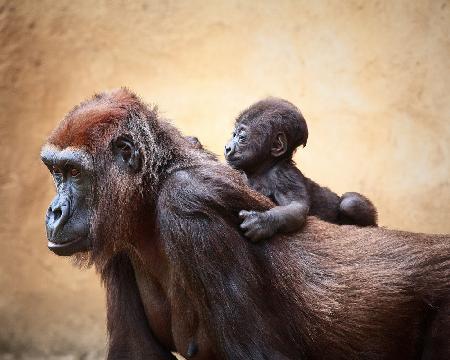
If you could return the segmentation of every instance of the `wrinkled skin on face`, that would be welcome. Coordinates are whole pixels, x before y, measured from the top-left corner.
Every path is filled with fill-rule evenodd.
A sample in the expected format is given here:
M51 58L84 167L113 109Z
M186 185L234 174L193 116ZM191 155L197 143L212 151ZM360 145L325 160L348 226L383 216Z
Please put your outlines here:
M235 129L229 142L225 147L225 156L226 160L233 168L247 172L251 172L254 170L270 158L270 146L267 146L268 136L263 134L264 128L259 129L254 126L250 126L246 124L237 124Z
M41 154L42 160L49 170L55 183L57 193L48 208L45 220L49 249L59 255L68 256L78 252L88 251L91 245L90 230L92 202L93 177L92 170L92 160L88 154L82 150L69 148L62 150L52 146L45 146Z
M92 228L95 200L93 196L96 192L95 176L92 156L84 150L70 147L62 149L46 144L41 153L42 160L49 170L55 183L57 193L48 208L45 220L49 249L58 255L69 256L77 253L89 251L92 245ZM131 139L125 136L120 136L112 142L109 148L115 161L119 168L127 172L134 173L140 170L142 163L141 155Z

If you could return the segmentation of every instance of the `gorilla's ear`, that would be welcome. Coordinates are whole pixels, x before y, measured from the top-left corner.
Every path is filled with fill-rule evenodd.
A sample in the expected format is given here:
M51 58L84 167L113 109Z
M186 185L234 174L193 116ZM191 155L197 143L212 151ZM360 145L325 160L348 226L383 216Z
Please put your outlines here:
M284 132L281 132L277 133L273 140L271 148L271 155L274 157L278 157L286 153L287 149L287 140L286 136Z
M138 172L141 168L142 161L140 151L135 145L132 138L127 136L122 136L112 141L112 150L118 162L123 165L135 172Z

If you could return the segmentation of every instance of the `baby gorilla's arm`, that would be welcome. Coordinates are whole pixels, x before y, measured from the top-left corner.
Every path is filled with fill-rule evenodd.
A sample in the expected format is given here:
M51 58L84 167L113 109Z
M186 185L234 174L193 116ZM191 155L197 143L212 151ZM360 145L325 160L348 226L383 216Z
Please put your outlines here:
M294 232L300 229L304 223L309 210L309 200L305 188L298 189L294 192L275 192L274 197L277 204L279 205L265 212L249 211L242 210L239 214L240 218L243 220L240 226L246 237L253 241L257 241L268 238L277 233L287 233Z
M270 216L274 218L278 224L278 231L280 232L287 233L294 232L300 229L304 223L307 215L309 211L309 207L307 203L297 201L293 201L288 204L283 206L278 206L267 211L270 215Z

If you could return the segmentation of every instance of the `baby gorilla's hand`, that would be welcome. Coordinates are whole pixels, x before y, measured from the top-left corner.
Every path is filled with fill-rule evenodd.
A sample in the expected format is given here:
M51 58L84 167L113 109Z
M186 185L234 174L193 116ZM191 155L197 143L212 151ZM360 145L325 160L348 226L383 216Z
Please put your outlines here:
M274 226L272 217L266 212L248 211L243 210L239 212L239 217L243 220L240 226L240 228L244 231L244 235L254 242L271 237L276 231L276 227Z

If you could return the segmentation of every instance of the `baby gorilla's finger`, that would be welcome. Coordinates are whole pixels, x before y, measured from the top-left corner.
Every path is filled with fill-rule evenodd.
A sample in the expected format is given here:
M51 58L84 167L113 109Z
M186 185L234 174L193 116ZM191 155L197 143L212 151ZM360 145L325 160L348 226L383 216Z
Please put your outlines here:
M240 217L238 218L244 219L249 216L254 212L251 211L241 210L238 215Z
M257 219L250 217L248 217L241 223L240 228L242 229L246 229L250 228L255 227L255 222L256 224Z

